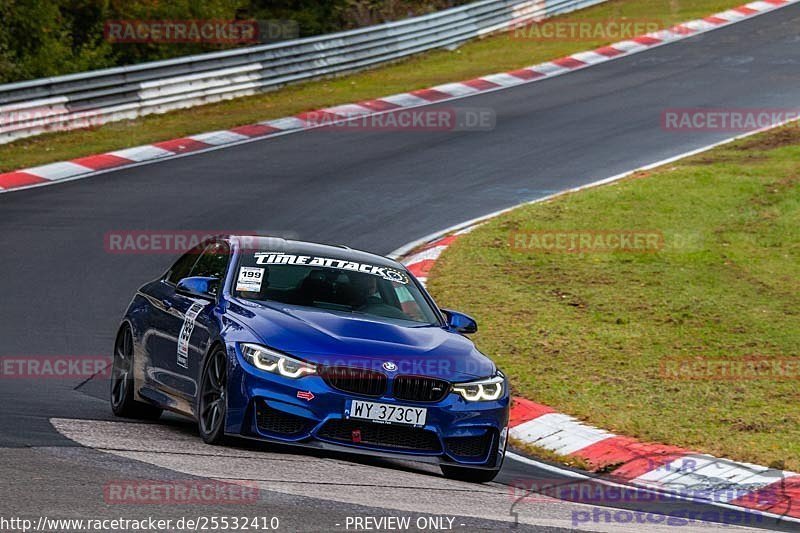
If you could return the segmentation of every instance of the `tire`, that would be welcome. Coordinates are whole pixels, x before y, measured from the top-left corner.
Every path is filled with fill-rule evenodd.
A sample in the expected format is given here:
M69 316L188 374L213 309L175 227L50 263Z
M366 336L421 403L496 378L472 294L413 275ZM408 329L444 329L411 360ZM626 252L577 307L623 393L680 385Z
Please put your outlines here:
M481 469L466 467L446 465L440 465L441 471L446 478L456 480L474 483L486 483L491 481L499 474L499 469Z
M206 360L203 368L197 411L198 430L205 443L215 445L223 444L226 440L224 434L226 415L227 367L227 355L225 349L218 346Z
M162 409L152 405L135 401L134 381L132 373L134 358L133 335L130 327L126 324L120 328L115 343L111 375L110 400L112 411L116 416L128 418L148 420L156 420L162 415Z

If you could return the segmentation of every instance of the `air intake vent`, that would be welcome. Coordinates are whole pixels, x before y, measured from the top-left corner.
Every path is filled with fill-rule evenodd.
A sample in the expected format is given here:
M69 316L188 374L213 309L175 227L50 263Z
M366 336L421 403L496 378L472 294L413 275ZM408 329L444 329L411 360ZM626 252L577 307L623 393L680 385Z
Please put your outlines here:
M441 452L441 446L438 438L435 433L424 429L395 425L385 425L359 421L334 419L325 424L318 434L318 438L354 445L388 448L435 453Z
M446 446L448 453L455 456L467 458L478 458L486 456L492 443L492 434L488 431L485 435L469 437L453 437L445 439Z
M281 435L292 436L298 435L306 432L312 428L314 421L277 410L263 404L263 402L258 402L256 408L257 424L260 430Z

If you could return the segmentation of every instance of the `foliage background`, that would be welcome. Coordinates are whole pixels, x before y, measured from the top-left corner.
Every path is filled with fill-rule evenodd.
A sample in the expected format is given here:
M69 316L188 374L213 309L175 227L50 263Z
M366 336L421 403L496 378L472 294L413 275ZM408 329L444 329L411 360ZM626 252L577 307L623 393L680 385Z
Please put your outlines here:
M0 0L0 83L10 82L163 59L233 47L216 44L153 44L109 43L104 39L103 28L106 20L167 20L204 19L226 20L241 19L291 19L299 25L300 36L315 35L400 19L464 3L468 0L309 0L128 0Z

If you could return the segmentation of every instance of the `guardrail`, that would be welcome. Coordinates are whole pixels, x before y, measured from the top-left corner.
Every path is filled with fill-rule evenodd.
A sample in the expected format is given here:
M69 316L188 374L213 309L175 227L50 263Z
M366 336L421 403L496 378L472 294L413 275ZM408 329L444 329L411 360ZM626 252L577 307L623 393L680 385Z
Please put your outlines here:
M484 0L432 14L355 30L277 43L68 75L0 85L0 144L50 131L75 129L249 95L278 88L287 84L360 70L433 49L460 45L467 40L503 30L521 24L601 3L607 0Z

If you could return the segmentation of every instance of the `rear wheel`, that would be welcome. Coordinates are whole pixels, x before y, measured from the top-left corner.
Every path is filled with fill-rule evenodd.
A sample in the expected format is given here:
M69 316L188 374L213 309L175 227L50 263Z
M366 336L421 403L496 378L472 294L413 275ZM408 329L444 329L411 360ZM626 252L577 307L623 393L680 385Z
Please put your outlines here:
M216 348L208 358L204 366L198 403L198 426L199 432L204 441L209 444L221 444L225 440L224 432L226 413L227 365L227 354L223 348Z
M481 469L466 467L446 465L440 465L441 471L446 478L462 481L476 483L484 483L492 481L499 474L499 469Z
M133 363L134 356L133 337L130 327L126 324L120 330L116 338L112 366L110 400L113 413L121 417L152 420L159 418L163 409L134 400Z

